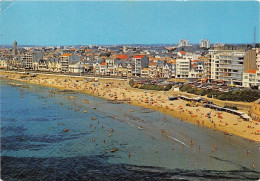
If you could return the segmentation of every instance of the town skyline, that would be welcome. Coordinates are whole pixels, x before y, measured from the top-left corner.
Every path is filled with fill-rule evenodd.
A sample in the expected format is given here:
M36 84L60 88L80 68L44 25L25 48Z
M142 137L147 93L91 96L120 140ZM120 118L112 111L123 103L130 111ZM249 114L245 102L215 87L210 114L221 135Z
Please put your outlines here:
M255 41L259 43L259 13L258 15L259 4L256 0L247 2L241 1L219 2L205 1L201 2L185 1L167 1L161 2L149 1L125 2L127 1L95 2L91 1L71 2L32 2L25 1L21 2L2 2L2 12L0 18L0 25L7 28L0 29L0 45L11 45L15 39L21 45L44 45L48 46L67 45L118 45L141 44L177 44L180 39L189 39L191 44L198 43L202 39L208 39L213 43L221 42L227 44L250 44L254 43L254 29L256 28L256 37Z

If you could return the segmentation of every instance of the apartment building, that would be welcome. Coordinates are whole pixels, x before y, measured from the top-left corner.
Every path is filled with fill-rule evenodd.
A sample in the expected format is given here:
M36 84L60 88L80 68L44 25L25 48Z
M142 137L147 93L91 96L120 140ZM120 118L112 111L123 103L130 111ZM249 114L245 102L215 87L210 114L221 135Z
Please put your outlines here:
M190 61L189 59L177 58L176 61L176 65L175 70L176 74L176 78L188 78L190 69Z
M6 60L1 59L0 62L0 69L6 69L8 65Z
M252 49L254 50L249 50L247 51L245 56L244 59L244 72L246 72L248 70L256 70L257 68L257 64L256 57L257 59L257 54L256 50Z
M200 42L200 43L199 47L202 48L208 48L206 49L210 48L210 41L207 39L202 39Z
M64 54L60 57L61 69L62 72L68 72L69 70L69 64L70 56L71 58L72 54L65 53L67 54Z
M245 87L247 87L260 86L260 70L255 70L251 69L253 70L247 70L243 75L243 82L242 86Z
M151 62L149 65L149 75L151 78L155 78L156 76L156 62Z
M210 58L210 70L211 74L209 78L217 80L222 80L224 83L234 85L232 84L238 85L242 85L243 73L243 66L244 58L246 53L244 52L229 50L209 50Z
M105 69L106 75L115 75L114 69L115 61L114 59L106 59L105 61L106 67L106 71Z
M194 61L191 61L191 68L189 74L189 78L204 78L206 76L205 71L205 65L203 61L196 60L192 60Z
M189 46L189 40L183 39L182 38L179 42L178 47L182 47Z
M69 72L70 70L69 66L70 64L72 65L78 62L79 61L79 57L76 55L70 53L66 53L61 56L60 57L61 71L64 72Z
M136 55L132 57L132 72L133 76L141 76L141 72L143 68L148 68L149 64L149 60L147 56L143 55Z
M69 67L69 71L72 73L81 73L85 72L85 66L84 62L80 61L79 61L76 63L70 64Z
M33 67L33 63L35 60L34 54L32 53L25 53L27 54L23 54L21 58L22 62L22 67L26 69L32 69Z

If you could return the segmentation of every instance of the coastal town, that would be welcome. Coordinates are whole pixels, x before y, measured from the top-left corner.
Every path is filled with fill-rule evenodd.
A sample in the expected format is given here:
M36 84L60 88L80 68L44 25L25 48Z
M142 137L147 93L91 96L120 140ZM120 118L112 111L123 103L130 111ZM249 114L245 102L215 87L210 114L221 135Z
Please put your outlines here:
M201 40L199 44L190 44L188 40L181 39L178 44L174 46L152 45L125 45L97 46L93 45L85 46L19 46L15 40L12 47L2 47L0 53L0 68L5 70L26 71L44 72L62 74L86 75L100 77L129 78L170 79L174 77L178 83L180 79L191 80L198 80L207 83L215 82L221 85L241 87L258 89L260 82L260 49L253 45L229 45L221 43L210 44L210 41L206 39Z
M87 94L104 98L118 103L122 102L160 111L191 123L204 126L221 131L226 135L238 135L258 142L260 133L258 121L260 121L259 104L260 93L257 89L260 84L260 76L256 76L260 73L260 49L247 45L237 46L233 45L215 44L211 48L209 40L202 40L199 46L189 45L189 40L180 40L177 47L153 46L118 46L56 47L18 47L16 40L11 48L5 48L1 50L2 56L1 62L2 67L1 76L14 80L57 88L83 92ZM16 87L21 84L11 84Z
M175 0L167 1L141 0L131 1L127 0L39 1L16 1L2 0L0 5L0 78L1 168L0 181L16 181L59 180L69 181L110 180L150 180L185 180L189 181L212 180L260 180L260 82L259 1L212 1Z

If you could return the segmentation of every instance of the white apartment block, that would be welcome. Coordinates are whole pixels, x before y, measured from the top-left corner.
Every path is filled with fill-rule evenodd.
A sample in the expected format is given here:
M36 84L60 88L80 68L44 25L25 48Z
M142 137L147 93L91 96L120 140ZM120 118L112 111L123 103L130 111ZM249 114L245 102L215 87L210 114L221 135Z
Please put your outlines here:
M189 40L183 39L182 38L179 42L178 47L182 47L189 46Z
M178 58L180 59L176 59L176 78L188 78L190 69L190 60L188 59Z
M23 54L21 60L22 58L22 63L24 68L29 69L33 68L33 63L35 58L34 57L33 53L29 53L27 54Z
M202 39L200 42L200 46L199 44L200 48L210 48L210 41L206 39Z
M234 84L238 85L242 85L243 73L243 67L244 57L246 53L245 52L241 52L229 50L220 50L222 51L215 50L211 50L209 51L210 57L210 65L211 65L210 69L211 73L210 78L212 79L219 80L223 80L225 83L233 85Z
M249 70L243 74L243 82L242 86L244 87L259 86L260 86L260 70Z
M115 65L114 59L106 59L105 61L106 67L106 71L105 69L106 75L115 75L114 69L114 65Z

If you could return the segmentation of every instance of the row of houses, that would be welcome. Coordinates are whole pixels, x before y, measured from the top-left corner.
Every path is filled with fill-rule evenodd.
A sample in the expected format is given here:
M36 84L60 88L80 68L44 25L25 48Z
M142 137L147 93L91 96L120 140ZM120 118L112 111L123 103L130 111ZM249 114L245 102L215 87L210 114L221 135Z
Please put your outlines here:
M253 49L248 51L232 50L221 50L209 49L205 54L198 51L190 52L180 51L171 53L170 57L168 53L167 56L146 54L135 54L131 55L127 54L118 54L111 51L109 55L106 52L98 54L94 56L88 56L88 54L84 57L82 54L70 52L64 53L57 56L57 52L51 53L55 56L39 51L22 52L22 53L12 58L6 54L0 57L0 68L6 68L10 69L15 68L20 68L44 71L59 72L82 73L86 72L98 76L109 76L132 77L166 78L178 78L182 79L193 78L201 78L209 80L219 80L226 84L241 85L245 87L249 87L253 85L260 85L260 49ZM83 52L88 52L92 50L87 49Z
M150 58L146 55L135 55L130 58L123 54L115 56L106 57L102 57L99 59L91 61L83 61L79 59L79 56L71 53L66 53L62 55L58 58L48 58L44 57L40 54L34 52L21 55L20 61L16 61L16 65L21 68L41 71L62 72L79 73L83 73L87 72L99 76L110 76L133 77L139 77L162 78L170 78L174 77L181 78L198 78L202 77L205 73L204 62L199 60L193 60L186 58L181 54L177 59L165 58ZM4 61L0 61L1 66L1 62L4 64L2 68L8 65Z

